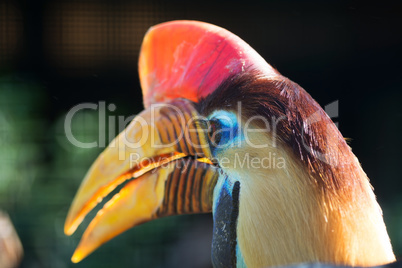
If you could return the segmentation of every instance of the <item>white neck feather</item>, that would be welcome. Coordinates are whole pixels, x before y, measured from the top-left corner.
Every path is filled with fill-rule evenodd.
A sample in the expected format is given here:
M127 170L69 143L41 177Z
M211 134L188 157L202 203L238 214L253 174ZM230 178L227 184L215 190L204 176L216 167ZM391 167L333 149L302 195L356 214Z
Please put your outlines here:
M223 168L229 176L236 176L240 183L240 203L237 229L238 244L244 258L247 267L265 267L285 265L306 262L318 262L356 266L368 266L379 265L391 262L395 259L382 217L382 213L364 171L360 170L359 175L364 176L361 180L361 187L355 187L345 194L339 195L334 191L328 191L317 185L300 163L293 158L290 152L278 145L277 147L250 150L246 148L226 151L226 155L230 156L234 165ZM251 165L236 166L235 157L242 159L266 158L275 156L276 164L285 161L285 167L277 166L263 167L257 168ZM266 144L270 142L260 141Z

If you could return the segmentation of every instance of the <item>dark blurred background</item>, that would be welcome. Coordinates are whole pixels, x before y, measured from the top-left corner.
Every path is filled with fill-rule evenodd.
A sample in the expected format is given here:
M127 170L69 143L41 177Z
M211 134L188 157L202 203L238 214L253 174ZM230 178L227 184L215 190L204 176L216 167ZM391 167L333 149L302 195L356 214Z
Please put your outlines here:
M88 221L70 238L63 234L64 220L71 201L85 173L102 148L79 149L67 141L64 130L65 114L76 105L84 102L116 104L115 111L107 111L106 116L131 116L142 110L142 99L137 72L137 60L142 38L149 27L160 22L177 19L201 20L221 26L238 35L258 51L266 60L283 74L301 85L323 106L338 100L340 112L334 118L344 136L350 138L350 144L370 179L382 208L395 253L402 257L402 159L401 155L402 111L402 2L379 1L375 4L346 1L185 1L94 1L0 0L0 209L8 213L23 244L24 256L22 267L209 267L212 220L209 215L171 217L148 223L130 231L106 244L82 262L75 265L70 262L71 255ZM106 136L106 143L116 135L118 129L99 128L99 116L97 111L87 109L76 114L73 121L73 133L79 141L99 141L100 132Z

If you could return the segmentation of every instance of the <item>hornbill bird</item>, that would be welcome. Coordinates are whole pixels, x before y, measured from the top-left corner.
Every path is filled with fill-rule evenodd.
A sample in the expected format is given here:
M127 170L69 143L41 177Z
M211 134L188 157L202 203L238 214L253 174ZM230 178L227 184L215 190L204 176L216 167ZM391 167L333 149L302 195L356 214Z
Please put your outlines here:
M139 58L139 72L145 110L136 116L124 131L118 135L97 159L86 175L72 204L65 223L65 234L71 235L90 211L120 184L126 183L119 193L113 196L96 215L87 228L72 258L72 262L79 262L102 244L132 227L160 217L191 213L213 213L212 263L216 267L264 267L314 262L354 266L368 266L381 265L395 261L394 256L381 211L366 175L338 129L321 107L305 90L279 73L245 42L225 29L206 23L194 21L173 21L154 26L145 34Z

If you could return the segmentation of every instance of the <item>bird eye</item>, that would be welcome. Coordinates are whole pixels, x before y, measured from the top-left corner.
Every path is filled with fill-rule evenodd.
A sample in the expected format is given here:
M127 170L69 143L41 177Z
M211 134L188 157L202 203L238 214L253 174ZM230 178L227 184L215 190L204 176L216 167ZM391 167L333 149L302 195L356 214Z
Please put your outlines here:
M209 123L208 136L210 141L213 146L218 146L221 140L222 136L222 125L220 121L216 119L212 119L214 120L210 120Z

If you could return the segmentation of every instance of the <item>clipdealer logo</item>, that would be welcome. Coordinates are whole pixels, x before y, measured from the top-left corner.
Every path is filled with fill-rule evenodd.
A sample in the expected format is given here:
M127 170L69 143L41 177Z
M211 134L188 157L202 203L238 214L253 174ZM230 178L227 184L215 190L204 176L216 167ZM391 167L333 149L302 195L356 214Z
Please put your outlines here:
M159 144L155 143L154 131L150 131L149 124L153 125L156 119L154 118L156 110L170 105L174 109L180 114L180 110L175 106L168 104L158 104L152 105L147 109L151 109L151 117L146 120L140 114L126 117L121 115L107 115L116 111L116 105L112 103L107 105L105 101L100 101L98 104L94 103L82 103L77 105L70 109L65 118L64 123L64 130L66 138L72 145L83 149L96 148L105 148L109 142L106 137L107 132L110 139L116 136L116 126L119 131L124 130L128 125L131 129L131 133L138 133L137 138L122 136L118 142L116 138L110 142L109 147L118 147L119 151L119 160L124 160L127 156L124 151L128 148L140 148L151 139L151 147L156 148L164 148L172 146L176 143L183 139L183 135L178 135L178 138L168 144ZM240 148L244 143L253 148L258 149L272 147L276 147L277 126L281 120L287 120L285 117L281 118L272 118L268 119L260 116L255 116L247 119L246 122L242 122L241 110L241 102L239 102L237 109L237 116L221 116L220 119L230 126L237 125L242 125L241 129L223 128L218 131L225 132L229 137L226 142L231 144L213 144L217 148L224 148L228 146ZM97 140L86 142L81 141L73 135L72 127L72 123L76 115L85 110L97 111L98 131L98 135ZM257 159L247 154L243 154L241 160L239 155L233 160L241 169L243 165L250 166L256 165L270 167L284 167L284 160L270 152L269 159ZM325 114L319 110L308 117L305 124L308 127L322 120L323 116L336 119L339 115L339 101L337 100L325 106ZM272 141L270 145L266 144L254 144L248 135L255 132L267 132L271 133ZM305 149L316 156L320 160L329 164L336 165L336 159L331 158L332 163L328 163L328 159L327 152L320 152L316 151L306 144L302 143ZM206 122L203 130L207 133L211 130L208 118L200 116L189 120L192 122L185 122L187 128L195 120L200 120ZM129 156L133 164L143 163L144 159L140 159L140 155L133 154ZM251 125L256 121L263 122L262 127L257 129ZM218 159L220 165L230 164L228 159ZM240 132L244 137L242 140L236 139ZM339 122L335 122L337 127ZM200 146L210 146L207 144ZM182 120L185 120L182 114ZM135 131L132 130L135 125ZM117 144L119 142L123 144Z

